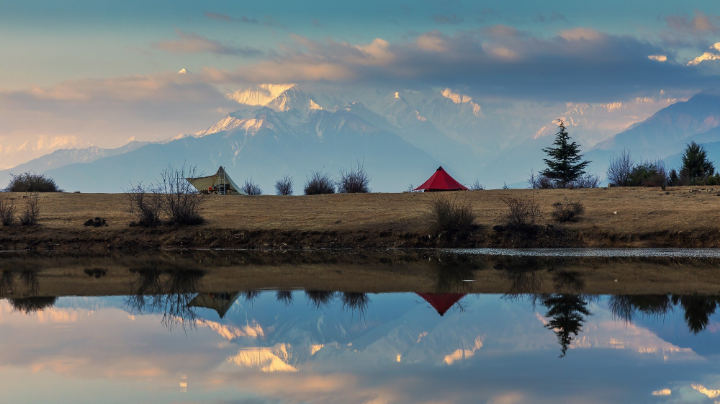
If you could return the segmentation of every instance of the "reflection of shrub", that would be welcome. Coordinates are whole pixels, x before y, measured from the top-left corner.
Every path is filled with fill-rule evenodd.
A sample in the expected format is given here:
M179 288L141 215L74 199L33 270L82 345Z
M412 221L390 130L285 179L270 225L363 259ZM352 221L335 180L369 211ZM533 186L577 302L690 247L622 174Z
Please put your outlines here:
M330 178L329 174L323 173L319 171L314 171L308 180L305 185L304 190L305 195L330 194L335 193L335 190L332 179Z
M286 306L290 305L292 302L293 298L292 291L286 290L278 290L276 293L276 299L280 302L281 302Z
M59 192L61 191L53 179L39 174L34 174L31 170L22 174L16 175L12 175L12 179L7 188L7 191L12 192Z
M348 308L353 312L357 311L361 317L363 316L369 303L370 303L370 299L366 293L352 292L343 292L341 296L342 303L344 308Z
M517 229L530 227L535 225L537 220L543 216L539 205L533 198L509 197L503 197L502 200L508 207L508 211L505 217L505 226L512 229Z
M438 195L431 197L428 203L429 207L428 218L432 232L465 232L471 229L476 216L470 204L466 201L458 201L456 196L452 198Z
M583 214L585 209L583 204L579 201L569 202L566 199L565 203L558 202L554 204L554 209L552 213L553 218L558 222L566 222L575 221L579 220L579 216Z
M307 290L305 293L307 297L313 305L317 308L321 308L328 305L335 297L335 292L329 291Z
M18 298L10 299L10 302L14 310L19 311L26 314L41 311L54 305L57 299L56 297L28 297L26 298Z

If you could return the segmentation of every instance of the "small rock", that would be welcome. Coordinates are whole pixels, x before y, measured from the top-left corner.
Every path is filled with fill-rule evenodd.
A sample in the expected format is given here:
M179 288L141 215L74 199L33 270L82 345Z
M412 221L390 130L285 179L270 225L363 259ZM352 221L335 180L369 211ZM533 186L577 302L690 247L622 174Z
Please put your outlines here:
M614 211L613 214L616 215L619 213L616 211Z

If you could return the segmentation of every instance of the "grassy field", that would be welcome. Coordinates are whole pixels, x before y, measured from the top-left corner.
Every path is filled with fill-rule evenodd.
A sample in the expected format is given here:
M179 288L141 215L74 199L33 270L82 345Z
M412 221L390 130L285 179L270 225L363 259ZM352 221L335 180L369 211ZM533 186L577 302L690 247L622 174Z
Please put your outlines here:
M180 227L166 226L153 229L129 227L131 220L123 194L40 193L40 219L38 225L29 228L18 226L0 227L0 249L38 248L48 249L202 247L298 248L311 247L348 247L352 248L461 246L468 247L503 246L670 247L720 247L720 188L702 187L677 187L663 191L658 188L623 188L567 190L503 190L473 191L444 194L470 202L477 216L475 223L480 227L471 235L460 239L448 239L429 233L426 214L431 194L413 193L391 194L344 194L309 196L205 196L203 215L207 221L204 225ZM531 197L539 203L544 215L538 224L550 227L566 235L535 243L498 236L492 227L502 223L508 208L502 200L504 196ZM586 209L579 222L561 224L553 222L551 215L553 204L565 200L582 202ZM2 193L0 199L11 199L21 211L26 200L22 194ZM98 216L107 220L108 227L92 228L83 226L84 221Z

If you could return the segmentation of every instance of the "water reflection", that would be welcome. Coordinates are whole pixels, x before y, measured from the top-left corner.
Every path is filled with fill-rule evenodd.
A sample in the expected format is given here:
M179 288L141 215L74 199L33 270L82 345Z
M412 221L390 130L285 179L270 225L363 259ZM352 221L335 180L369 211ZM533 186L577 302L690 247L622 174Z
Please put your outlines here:
M710 322L710 316L714 314L720 302L720 296L690 295L681 295L664 294L660 295L623 295L611 296L609 300L609 306L613 314L618 318L631 324L636 314L640 314L662 319L670 312L676 308L682 309L688 329L695 334L705 330Z

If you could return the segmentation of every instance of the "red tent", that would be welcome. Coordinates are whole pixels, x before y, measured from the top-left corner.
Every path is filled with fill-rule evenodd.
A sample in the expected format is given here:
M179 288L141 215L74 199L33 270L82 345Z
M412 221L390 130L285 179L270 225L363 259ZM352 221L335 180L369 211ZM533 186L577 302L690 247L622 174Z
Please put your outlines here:
M420 296L436 309L437 312L442 316L455 304L466 295L464 294L448 293L444 294L418 293L419 297Z
M436 171L427 181L414 190L424 190L425 192L440 191L447 191L468 190L468 188L459 183L453 178L440 166Z

